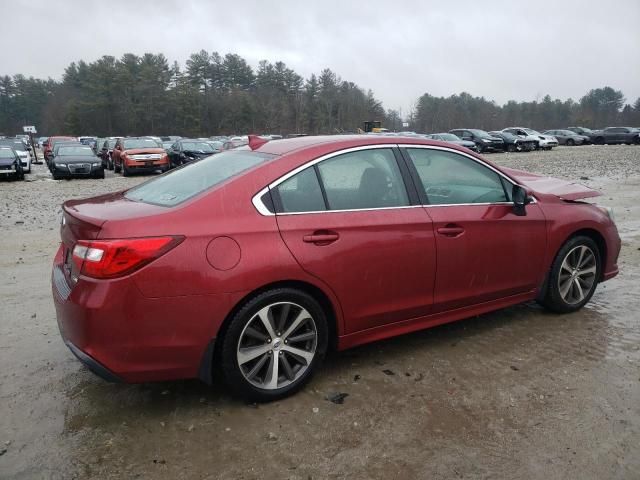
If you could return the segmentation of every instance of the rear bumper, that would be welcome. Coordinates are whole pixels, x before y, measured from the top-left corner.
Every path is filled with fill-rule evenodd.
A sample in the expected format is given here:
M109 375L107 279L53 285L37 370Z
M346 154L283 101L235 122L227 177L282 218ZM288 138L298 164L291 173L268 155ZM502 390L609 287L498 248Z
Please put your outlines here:
M65 276L63 268L63 256L61 247L54 262L52 276L52 292L58 325L63 341L80 361L96 374L110 381L133 383L207 377L207 366L202 362L211 362L210 343L215 337L229 309L228 296L223 294L167 297L146 297L141 293L134 280L135 275L111 280L94 280L81 276L74 286Z
M121 383L123 379L121 379L107 368L81 350L69 341L65 341L65 343L77 359L87 367L91 371L98 376L107 381L117 383Z

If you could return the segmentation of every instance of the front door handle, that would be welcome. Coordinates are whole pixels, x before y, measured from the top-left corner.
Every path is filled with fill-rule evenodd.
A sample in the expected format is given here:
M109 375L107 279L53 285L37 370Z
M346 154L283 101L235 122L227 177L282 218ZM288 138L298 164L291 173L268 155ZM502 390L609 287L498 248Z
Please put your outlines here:
M457 225L449 224L443 227L437 228L437 233L443 236L452 237L458 237L464 233L464 228Z
M303 241L306 243L313 243L317 245L327 245L334 242L339 239L339 234L335 232L325 231L317 231L312 234L303 236Z

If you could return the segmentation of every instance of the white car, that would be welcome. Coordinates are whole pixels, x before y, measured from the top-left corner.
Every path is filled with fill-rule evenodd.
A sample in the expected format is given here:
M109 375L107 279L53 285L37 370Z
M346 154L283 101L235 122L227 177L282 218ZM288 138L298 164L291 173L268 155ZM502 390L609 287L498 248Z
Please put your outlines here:
M544 150L551 150L553 147L557 147L559 143L555 137L550 135L545 135L533 129L522 127L511 127L501 130L504 132L510 133L529 141L534 141L538 148Z
M18 138L0 139L0 146L9 146L14 149L19 156L23 169L24 173L31 173L31 167L32 159L31 154L28 148L25 144L22 139Z

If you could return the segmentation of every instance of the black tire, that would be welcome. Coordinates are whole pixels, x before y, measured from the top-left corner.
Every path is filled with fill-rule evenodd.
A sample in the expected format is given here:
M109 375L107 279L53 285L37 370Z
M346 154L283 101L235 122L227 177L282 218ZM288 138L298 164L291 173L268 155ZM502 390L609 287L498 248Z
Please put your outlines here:
M476 149L477 153L481 154L484 153L484 149L482 144L476 143Z
M121 171L121 166L114 163L114 173L120 173Z
M599 145L604 145L605 143L604 138L602 137L596 137L594 140L594 144Z
M639 145L640 145L640 135L634 138L634 144Z
M130 170L127 167L125 163L122 163L122 173L123 177L129 177L131 174Z
M61 177L54 173L52 175L54 180L60 180L61 178Z
M279 288L264 292L248 300L236 313L231 320L220 342L220 352L222 376L232 392L241 397L250 401L265 402L281 399L300 390L311 378L324 359L328 343L328 331L326 314L318 302L310 295L302 291L291 288ZM237 357L241 339L246 326L252 321L261 309L282 302L292 303L306 309L310 315L315 326L316 338L315 350L310 363L297 379L282 387L271 389L261 388L248 381L239 364ZM268 358L278 358L273 351Z
M572 139L570 138L566 140L566 146L573 146L575 145L575 141Z
M94 177L94 178L99 179L104 179L105 177L105 173L103 169L101 172L96 174Z
M576 311L583 307L592 297L596 289L598 283L601 277L601 255L598 247L595 241L589 237L583 236L576 236L569 239L559 250L553 262L546 281L538 300L541 305L550 310L557 313L568 313ZM575 302L569 302L563 296L560 289L561 273L563 269L563 264L571 252L575 252L577 248L585 246L593 252L595 271L593 274L593 281L582 300Z
M517 151L517 147L516 144L508 144L506 150L509 152L515 152Z

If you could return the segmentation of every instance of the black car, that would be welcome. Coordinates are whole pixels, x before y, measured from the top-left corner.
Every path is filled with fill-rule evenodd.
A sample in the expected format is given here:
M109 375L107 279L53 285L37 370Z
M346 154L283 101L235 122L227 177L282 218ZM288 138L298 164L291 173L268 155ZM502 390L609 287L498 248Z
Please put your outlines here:
M594 132L593 130L585 127L568 127L565 129L573 132L579 135L585 136L591 138L591 137Z
M455 129L448 132L456 135L462 139L474 142L479 153L490 152L498 152L505 151L505 143L501 138L490 135L488 132L478 129Z
M216 153L210 143L206 141L187 139L181 139L174 143L168 151L171 167L176 167L195 160L198 160Z
M450 133L435 133L431 134L425 135L425 138L452 143L461 146L468 148L474 151L478 151L475 143L471 141L467 141L461 139L455 135Z
M21 160L17 152L12 148L8 146L0 146L0 178L11 178L20 180L24 180L24 173Z
M79 144L74 145L61 145L50 162L52 175L54 179L71 178L75 176L80 177L104 178L104 169L101 159L96 155L91 147Z
M101 158L104 168L111 170L115 169L114 168L112 157L112 153L115 146L119 138L123 137L113 137L111 138L106 138L102 143L97 146L97 155Z
M57 142L53 147L51 151L51 155L46 159L47 165L50 171L53 172L53 160L62 146L80 146L84 145L77 141L70 140L70 141Z
M500 138L503 140L505 146L505 150L509 152L524 151L530 151L534 150L536 145L534 141L519 137L518 136L508 132L496 131L487 132L492 136Z

